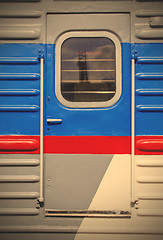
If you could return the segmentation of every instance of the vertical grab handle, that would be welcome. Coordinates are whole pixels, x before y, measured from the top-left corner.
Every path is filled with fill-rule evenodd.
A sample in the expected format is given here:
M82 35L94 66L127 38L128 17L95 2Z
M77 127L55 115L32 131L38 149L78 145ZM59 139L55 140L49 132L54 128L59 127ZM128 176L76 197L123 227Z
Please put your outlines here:
M43 119L44 103L44 58L40 58L40 198L39 196L38 200L40 203L44 202L43 185L43 163L44 165L43 158Z
M132 94L131 97L132 95L131 103L132 101L131 108L131 169L132 167L131 171L132 177L131 175L132 183L131 197L133 204L136 200L135 195L135 156L134 158L135 152L135 59L132 59L132 86L131 90Z

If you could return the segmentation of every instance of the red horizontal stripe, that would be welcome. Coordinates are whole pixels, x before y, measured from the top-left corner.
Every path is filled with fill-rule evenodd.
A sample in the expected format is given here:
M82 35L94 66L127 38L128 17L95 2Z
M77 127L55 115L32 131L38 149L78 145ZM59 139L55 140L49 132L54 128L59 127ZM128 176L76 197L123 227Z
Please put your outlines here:
M137 136L135 137L136 141L135 150L136 155L159 155L163 154L163 136Z
M39 136L0 136L0 153L9 153L7 154L15 153L13 154L20 153L39 153L39 144L40 146L39 140Z
M44 153L59 154L131 154L131 138L128 136L44 136ZM34 154L39 153L39 142L40 136L0 136L0 153L30 153Z
M44 153L73 154L131 154L131 140L130 136L44 136ZM17 153L26 153L39 154L39 148L40 136L20 136L0 136L0 153L6 153L10 154ZM163 154L163 136L135 136L135 155L159 155Z
M131 150L131 143L130 139L132 139L128 136L46 136L45 139L45 145L44 149L46 153L70 154L130 154Z

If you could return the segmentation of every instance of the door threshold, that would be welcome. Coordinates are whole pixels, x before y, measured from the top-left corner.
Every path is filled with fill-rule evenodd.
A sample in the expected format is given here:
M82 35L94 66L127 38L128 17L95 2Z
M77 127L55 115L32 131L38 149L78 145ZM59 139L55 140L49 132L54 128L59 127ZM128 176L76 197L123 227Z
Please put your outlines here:
M121 211L123 210L117 211L111 211L105 210L107 211L93 210L61 210L45 209L45 216L48 217L82 217L99 218L131 218L131 213L128 211Z

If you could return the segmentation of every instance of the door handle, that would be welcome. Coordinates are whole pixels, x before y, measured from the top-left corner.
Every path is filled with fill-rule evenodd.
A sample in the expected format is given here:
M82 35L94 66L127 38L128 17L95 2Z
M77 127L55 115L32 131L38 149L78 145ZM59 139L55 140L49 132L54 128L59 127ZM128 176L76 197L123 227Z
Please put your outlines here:
M62 123L62 119L52 119L48 118L47 121L48 124L61 124Z

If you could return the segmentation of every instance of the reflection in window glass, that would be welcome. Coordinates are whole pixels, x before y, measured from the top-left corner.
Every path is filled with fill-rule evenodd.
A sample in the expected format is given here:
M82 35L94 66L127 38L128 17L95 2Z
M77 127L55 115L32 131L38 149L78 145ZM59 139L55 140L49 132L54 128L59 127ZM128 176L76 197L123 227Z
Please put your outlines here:
M73 37L65 40L62 45L61 52L61 91L62 95L67 101L76 102L98 102L107 101L114 97L116 90L116 84L115 45L111 39L104 37Z

